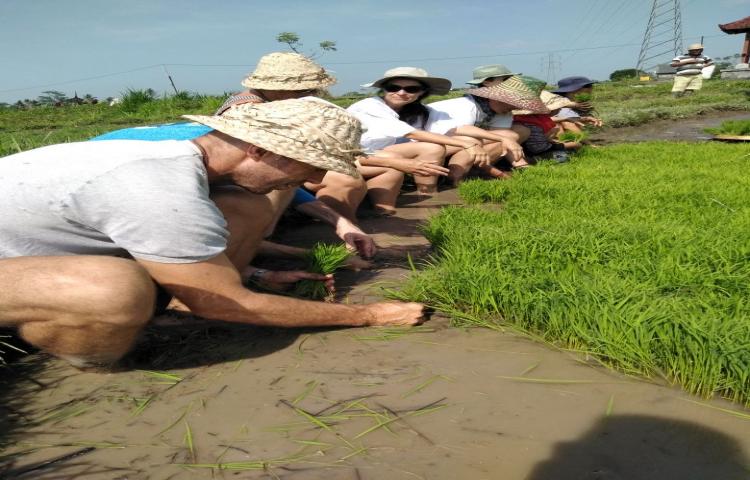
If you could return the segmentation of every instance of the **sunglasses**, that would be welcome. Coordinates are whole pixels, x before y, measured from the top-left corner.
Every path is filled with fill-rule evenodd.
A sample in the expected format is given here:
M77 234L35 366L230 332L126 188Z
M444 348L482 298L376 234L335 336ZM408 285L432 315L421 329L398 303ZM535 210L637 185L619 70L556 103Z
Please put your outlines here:
M389 84L384 86L383 85L383 90L390 93L394 93L398 92L402 90L409 94L418 93L423 91L426 89L420 85L416 85L402 86L394 84Z

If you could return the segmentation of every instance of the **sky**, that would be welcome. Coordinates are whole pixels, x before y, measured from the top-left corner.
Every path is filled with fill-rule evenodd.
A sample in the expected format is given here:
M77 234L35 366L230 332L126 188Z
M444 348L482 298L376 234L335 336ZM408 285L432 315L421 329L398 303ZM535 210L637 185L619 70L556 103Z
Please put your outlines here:
M0 78L0 102L11 103L22 98L35 98L46 90L59 90L70 96L91 94L99 98L116 97L128 89L152 88L161 94L173 91L166 74L170 73L178 89L211 95L241 90L240 82L266 52L289 50L275 40L279 32L295 32L301 37L304 54L314 54L319 41L334 40L339 50L323 54L315 60L338 77L338 84L330 89L335 94L361 90L359 85L381 78L386 69L401 66L424 67L430 75L448 78L458 87L464 86L475 66L500 63L516 71L553 82L565 76L582 75L605 81L613 70L635 68L653 0L411 0L275 0L271 1L241 0L0 0L2 68ZM750 16L750 0L681 0L681 11L684 45L705 39L705 54L714 58L740 53L744 35L725 35L716 25Z

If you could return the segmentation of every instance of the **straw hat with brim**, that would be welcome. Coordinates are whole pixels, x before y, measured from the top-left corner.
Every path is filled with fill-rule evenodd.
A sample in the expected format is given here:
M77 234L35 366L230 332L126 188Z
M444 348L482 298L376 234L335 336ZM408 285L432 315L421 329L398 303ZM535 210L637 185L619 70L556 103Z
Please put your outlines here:
M258 104L244 104L233 107L220 116L183 115L183 117L210 127L218 131L269 151L322 169L340 173L357 178L361 178L354 164L355 157L362 153L359 144L362 131L361 123L343 109L327 102L310 101L303 99L291 99Z
M397 78L411 79L425 84L429 89L431 94L438 95L447 94L450 90L452 85L449 79L434 77L430 77L426 71L422 69L413 67L396 67L385 72L383 77L373 82L362 85L362 87L372 87L379 88L385 84L390 80Z
M267 90L304 90L325 88L336 83L336 79L327 73L323 68L304 56L296 53L284 52L274 52L261 57L254 71L240 83L247 88Z
M571 77L567 77L559 80L557 89L552 92L558 94L564 93L568 93L576 91L586 87L591 86L599 82L590 79L586 77L580 76L575 76Z
M703 50L704 48L704 46L703 45L699 43L695 43L688 46L688 51L693 50Z
M542 102L543 102L550 112L563 108L567 108L575 106L575 102L563 96L557 95L545 90L542 90L539 95ZM535 113L528 110L514 110L512 115L531 115Z
M522 75L519 73L515 73L503 65L498 64L494 65L486 65L475 68L472 73L472 80L465 83L475 85L479 85L486 80L492 78L503 77L507 78L516 75Z
M520 110L525 110L532 114L547 114L549 111L536 93L523 83L519 76L513 76L501 83L488 87L483 87L466 90L469 94L506 103Z

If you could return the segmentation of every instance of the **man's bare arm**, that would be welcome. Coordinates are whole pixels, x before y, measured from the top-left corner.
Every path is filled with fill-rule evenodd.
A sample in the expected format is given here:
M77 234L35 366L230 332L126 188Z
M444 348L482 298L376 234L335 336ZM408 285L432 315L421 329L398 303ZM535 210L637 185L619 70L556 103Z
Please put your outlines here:
M187 264L171 264L137 260L149 273L156 282L185 304L195 314L205 318L264 326L290 327L343 326L412 325L420 323L423 319L423 305L416 303L404 303L386 302L367 305L347 305L299 300L280 296L256 293L245 288L242 284L240 275L224 254L207 261Z

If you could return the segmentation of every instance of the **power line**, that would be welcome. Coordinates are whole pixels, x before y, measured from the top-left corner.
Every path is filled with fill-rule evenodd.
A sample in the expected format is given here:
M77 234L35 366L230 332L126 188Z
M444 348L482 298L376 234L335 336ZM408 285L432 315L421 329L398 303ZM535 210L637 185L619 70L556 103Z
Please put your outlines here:
M523 52L515 52L487 55L415 58L364 61L342 62L325 62L324 65L353 65L376 64L410 62L442 61L519 56L546 55L550 53L556 53L600 50L633 46L638 46L638 43L628 43L624 44L599 46L594 47L568 48L553 50L546 50ZM235 67L252 68L246 64L200 64L178 63L159 63L122 71L68 80L47 84L1 90L0 93L4 93L45 88L115 76L154 68L173 67L196 67L200 68ZM724 34L703 36L706 38L724 37Z

